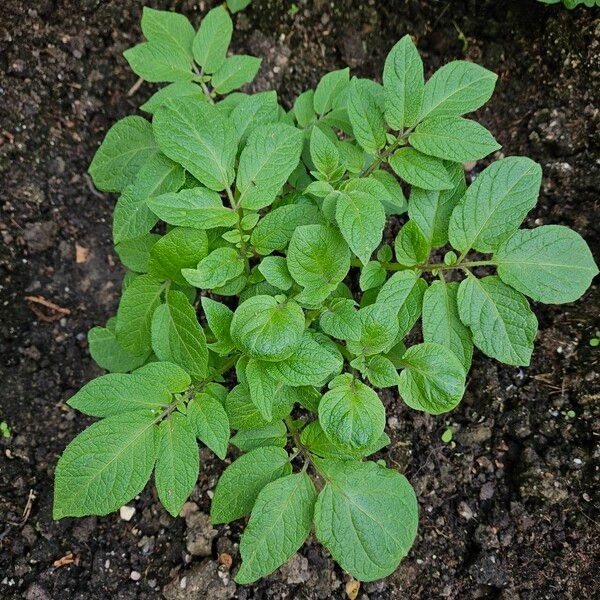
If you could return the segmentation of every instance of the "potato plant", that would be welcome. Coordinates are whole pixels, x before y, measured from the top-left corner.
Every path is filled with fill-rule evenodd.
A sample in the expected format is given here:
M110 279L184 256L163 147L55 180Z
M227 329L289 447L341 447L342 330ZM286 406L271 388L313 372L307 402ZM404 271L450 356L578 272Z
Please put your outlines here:
M273 91L250 94L235 92L257 74L259 58L227 54L233 27L225 7L209 11L196 32L185 16L145 8L141 25L147 41L124 52L134 72L147 81L168 83L140 106L146 116L129 116L113 125L88 169L98 189L119 193L112 224L115 249L127 271L117 315L89 332L90 355L109 373L91 380L67 404L98 420L69 443L56 468L54 517L106 515L141 493L153 473L158 499L176 517L200 475L198 440L222 459L233 457L216 486L210 514L214 525L250 517L240 542L242 562L235 580L248 584L274 571L299 549L312 531L345 571L366 582L390 575L414 543L418 522L417 498L405 475L370 457L387 445L386 412L377 390L393 388L397 401L435 416L450 411L461 401L474 349L509 365L529 365L538 323L528 300L557 304L577 301L598 271L585 241L575 232L558 224L521 229L524 218L536 204L542 177L541 167L527 157L512 156L493 161L468 187L462 163L480 160L501 148L489 131L464 115L480 108L493 93L497 75L469 61L451 61L425 81L423 63L409 35L390 49L381 83L351 76L347 68L329 73L285 111ZM396 223L404 222L391 245L382 242L388 219ZM422 342L407 346L403 340L420 323Z

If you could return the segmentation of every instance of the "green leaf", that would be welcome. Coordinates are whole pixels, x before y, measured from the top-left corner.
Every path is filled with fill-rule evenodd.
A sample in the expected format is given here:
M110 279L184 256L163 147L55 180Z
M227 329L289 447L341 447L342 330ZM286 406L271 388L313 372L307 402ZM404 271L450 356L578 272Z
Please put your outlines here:
M151 275L141 275L134 280L123 293L118 310L116 332L117 340L126 351L134 355L148 353L151 347L151 330L152 316L156 308L160 303L160 297L165 285L158 279Z
M580 235L567 227L556 225L548 225L529 230L519 230L498 248L493 258L497 265L499 277L507 284L537 301L555 304L572 302L580 298L590 286L593 279L599 272L588 246Z
M228 247L223 247L215 249L207 256L200 261L196 269L184 268L182 272L183 277L193 286L202 289L215 289L221 287L241 274L244 270L244 263L236 249Z
M266 256L257 267L265 278L267 282L281 290L289 290L292 286L294 282L288 270L286 258L281 256Z
M192 98L197 102L208 102L208 96L206 96L200 86L190 81L182 81L172 83L160 89L151 96L145 103L140 106L140 109L152 115L161 106L168 104L172 99L181 98Z
M400 230L395 240L395 247L396 259L400 264L412 266L425 263L430 253L430 247L426 238L416 222L409 220Z
M189 403L187 409L188 420L192 425L195 435L199 439L215 453L220 458L224 460L227 452L230 430L228 417L224 408L221 402L208 393L203 392L196 395Z
M332 227L316 224L300 226L295 229L288 248L288 268L295 281L302 286L313 289L325 286L335 286L343 280L350 268L350 251L346 243L338 231Z
M390 359L380 355L374 355L367 360L365 374L369 381L374 387L383 388L394 386L398 384L399 378L396 368Z
M269 371L265 362L253 358L248 361L245 373L251 400L258 409L262 417L269 422L272 420L272 405L275 393L276 384Z
M283 250L290 241L295 230L302 225L322 224L324 220L322 215L317 207L309 204L285 205L277 208L266 214L258 223L251 236L251 243L259 254L266 255L276 250Z
M199 456L195 433L188 418L181 413L175 412L158 425L158 435L155 474L155 481L159 499L162 504L173 517L178 516L185 502L192 492L199 475Z
M227 5L231 13L236 13L244 9L251 4L251 0L227 0Z
M445 190L424 190L413 186L410 193L410 201L408 207L409 218L416 223L423 233L429 245L433 248L444 246L448 241L448 229L451 213L466 191L466 186L464 172L462 166L455 163L445 163L446 167L453 183L453 189Z
M245 96L241 102L235 107L231 113L231 118L233 121L239 138L242 143L246 141L248 134L255 128L270 123L275 123L278 119L278 112L277 93L273 91L256 93L250 96Z
M325 381L327 377L341 369L343 361L340 355L332 352L325 344L320 343L318 338L311 332L305 331L298 349L285 360L268 364L267 369L273 379L293 387L312 385L320 386Z
M193 40L193 54L196 61L203 69L205 73L213 74L223 63L231 40L233 28L233 23L225 8L221 5L214 8L207 13L202 20L198 31Z
M414 490L404 476L393 470L384 468L373 462L357 462L317 459L319 468L324 471L327 483L319 495L314 512L315 531L318 539L330 552L335 561L354 577L362 581L371 581L383 578L392 573L411 548L416 536L418 523L418 506Z
M318 114L323 115L328 112L333 108L337 106L337 103L349 85L349 68L345 68L340 70L332 71L324 75L319 82L315 91L314 98L314 109Z
M298 304L292 300L281 303L271 296L259 295L248 299L238 306L234 314L231 326L231 337L238 348L250 357L271 361L278 361L283 360L292 355L299 347L301 342L305 324L304 313Z
M169 279L181 285L187 285L186 280L181 273L182 269L194 267L208 254L208 240L205 231L184 227L175 227L154 244L150 252L149 267L149 273L160 279Z
M405 213L408 205L400 185L396 178L390 172L379 169L367 178L362 181L375 181L381 184L380 191L377 195L387 215L393 214L398 215Z
M398 150L389 158L389 164L397 175L409 184L428 190L440 190L451 189L454 187L452 181L448 172L441 160L426 155L413 148L409 148L405 147Z
M259 70L262 60L253 56L243 55L235 55L225 59L225 60L213 75L211 82L215 91L220 94L227 94L233 90L239 88L253 80Z
M489 131L477 122L457 117L442 117L429 118L418 125L415 130L409 137L409 141L412 146L424 154L459 163L479 160L501 148Z
M231 339L230 332L231 321L233 317L233 311L223 304L206 297L202 297L201 301L205 316L209 326L217 341L209 344L209 348L220 355L228 355L235 347Z
M298 164L302 147L303 136L301 131L288 125L278 123L266 125L253 130L248 137L248 141L241 153L236 183L240 194L239 204L246 209L258 210L271 204L292 172Z
M356 448L371 446L383 433L385 426L385 409L376 392L360 381L352 378L346 378L340 385L336 385L323 395L318 407L319 421L326 435L332 442Z
M145 6L142 13L141 25L142 31L147 40L152 43L161 44L170 49L172 53L192 59L192 45L195 33L194 29L187 17L181 14L175 12L158 10Z
M455 282L447 283L440 281L434 281L424 293L422 321L423 336L424 342L434 342L449 348L458 358L467 372L470 367L473 350L473 343L471 333L460 320L457 303L457 295L459 284Z
M379 261L370 261L362 268L359 280L359 285L362 292L379 287L385 282L387 271L386 270Z
M210 229L220 227L231 227L237 224L238 216L231 208L225 207L219 195L214 191L201 187L189 188L178 192L165 194L148 199L147 204L151 211L168 224L203 229Z
M320 316L319 324L323 332L335 338L343 340L356 340L360 339L361 331L361 321L359 313L356 309L354 300L342 298L334 298L329 304L327 308Z
M152 383L156 388L161 390L165 394L171 394L186 391L191 382L190 375L179 366L169 362L161 361L155 361L147 364L135 370L132 374L138 380L144 379Z
M96 152L88 171L98 189L104 191L120 192L129 184L133 182L140 168L160 151L154 138L151 124L143 118L138 116L128 116L115 123L107 133L101 145Z
M95 327L90 329L87 336L89 349L90 354L95 362L102 368L115 373L126 373L140 366L145 362L147 355L135 356L126 351L117 340L114 330L108 327Z
M314 507L317 497L317 493L311 479L306 472L302 472L278 479L266 485L258 495L247 526L240 540L240 553L242 557L242 564L235 578L238 584L249 584L270 573L287 561L302 545L310 533Z
M270 423L260 428L241 430L231 438L231 443L243 451L247 452L259 447L268 446L272 446L285 447L287 440L287 430L285 424L280 420L274 420Z
M260 447L240 457L224 470L215 489L210 515L213 524L227 523L250 513L260 492L268 483L291 473L291 467L287 453L283 448L275 447Z
M489 276L480 280L470 276L461 282L457 296L459 314L463 323L471 329L475 345L485 354L506 364L528 366L533 349L533 343L537 330L537 320L530 308L527 300L521 293L506 285L497 276Z
M144 273L148 271L148 266L150 255L150 251L152 247L161 238L158 234L145 233L139 237L121 242L114 247L123 265L129 269L140 273Z
M238 368L243 361L243 356L238 362L236 366L239 381L244 382L234 387L227 396L224 406L230 422L231 428L237 430L244 430L261 428L270 424L261 415L258 409L251 400L248 386L246 382L245 372ZM299 400L305 396L299 388L290 388L278 383L276 387L272 403L273 419L281 419L287 417L291 412L294 402Z
M329 176L338 168L340 160L340 154L338 150L335 135L333 135L333 138L322 129L323 126L313 126L310 138L310 156L317 170L324 175Z
M350 85L347 103L348 114L356 141L369 154L376 155L386 142L386 127L383 115L383 91L379 85L370 80L353 78Z
M344 460L348 460L359 459L374 453L381 449L390 443L389 437L384 433L369 447L357 449L352 448L332 442L325 434L318 421L313 421L306 426L302 431L300 441L312 454L325 458L336 458Z
M449 349L439 344L427 342L410 347L402 357L401 362L404 369L400 372L398 387L401 396L405 403L414 409L419 410L435 415L450 411L460 402L464 393L466 373L463 366L455 354Z
M105 515L118 509L142 491L152 472L156 456L155 427L152 417L130 413L104 419L90 426L75 438L67 447L58 462L55 473L53 518L58 519L69 516Z
M383 74L383 82L385 93L385 119L391 129L400 131L406 127L413 127L417 120L421 106L424 86L424 73L423 64L418 51L409 35L405 35L402 39L395 44L386 58Z
M122 54L136 75L148 82L173 82L190 81L194 79L194 74L192 70L192 59L181 52L175 51L167 43L153 42L145 42L128 49Z
M147 207L147 200L155 196L178 190L185 181L185 176L183 168L169 159L160 152L148 160L138 173L134 182L124 190L115 207L113 218L113 236L115 243L136 238L149 232L159 219Z
M152 318L152 347L157 357L163 361L168 361L180 366L187 372L197 379L202 379L206 377L208 370L208 352L204 333L198 322L195 311L183 293L176 291L168 291L166 303L157 307Z
M479 108L489 100L493 92L497 78L496 74L476 64L465 61L452 61L435 72L425 85L419 121L426 117L441 116L457 116L471 112Z
M299 95L294 102L293 111L298 124L301 128L306 128L313 122L316 117L314 106L314 98L315 92L312 90L307 90Z
M341 232L352 251L356 254L364 265L368 262L373 252L381 242L386 219L385 212L381 203L370 195L360 190L352 190L340 193L337 200L335 217Z
M348 342L353 352L362 354L367 356L387 351L391 348L398 334L399 323L395 318L396 312L394 304L380 303L379 301L358 310L361 321L360 337L358 343Z
M168 157L180 164L205 186L216 191L223 190L232 183L234 176L234 164L237 148L235 129L232 121L214 106L188 98L173 99L168 105L160 107L154 114L153 127L154 134L161 149Z
M171 395L169 391L157 387L154 382L146 380L132 374L113 373L97 377L86 384L73 396L67 402L71 407L89 416L102 417L116 416L122 413L135 411L140 414L155 416L161 408L170 401Z
M465 253L471 248L481 252L493 252L516 231L526 215L536 203L541 183L542 171L540 165L525 157L509 157L493 163L482 172L468 189L465 195L452 213L449 226L449 234L450 242L455 249Z

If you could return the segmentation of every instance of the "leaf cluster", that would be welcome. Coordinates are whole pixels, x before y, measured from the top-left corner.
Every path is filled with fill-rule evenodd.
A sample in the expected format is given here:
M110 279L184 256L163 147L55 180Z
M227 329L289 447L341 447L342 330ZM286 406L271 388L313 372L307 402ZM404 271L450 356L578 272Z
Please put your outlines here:
M299 549L312 530L343 568L364 582L389 575L408 552L416 536L418 515L415 493L404 475L368 458L387 445L386 411L378 391L390 387L413 409L435 415L451 411L461 400L474 349L509 365L529 365L538 324L528 300L561 304L579 299L598 271L587 245L577 233L557 224L522 230L522 222L537 201L542 175L540 166L526 157L509 157L490 163L468 187L462 163L482 159L501 148L489 131L464 115L480 108L492 95L497 75L471 62L451 61L425 81L423 62L408 35L395 45L386 59L382 83L350 76L348 68L328 73L286 112L272 91L250 95L234 91L255 76L260 59L226 55L233 27L228 13L221 5L207 13L197 32L182 14L145 9L141 25L147 41L124 53L135 72L147 81L168 83L140 107L149 117L129 116L112 126L89 168L97 188L119 193L112 224L115 249L127 270L117 315L89 333L90 353L108 373L90 382L68 401L71 407L99 419L70 443L56 467L54 518L110 513L140 493L153 473L160 502L176 517L200 474L198 440L224 460L231 447L238 448L215 488L210 517L215 525L250 516L240 544L242 563L236 581L247 584L275 570ZM386 226L391 215L404 221L392 244L383 243ZM407 347L403 340L420 323L422 342Z

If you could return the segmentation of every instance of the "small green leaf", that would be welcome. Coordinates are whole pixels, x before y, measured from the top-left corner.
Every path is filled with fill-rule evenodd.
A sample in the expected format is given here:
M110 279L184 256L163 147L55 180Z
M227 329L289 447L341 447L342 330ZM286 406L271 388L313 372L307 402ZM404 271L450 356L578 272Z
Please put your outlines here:
M270 573L287 561L302 545L310 533L314 507L317 497L315 487L307 473L303 472L286 476L267 484L258 495L247 526L240 540L240 553L242 557L242 564L235 578L238 584L249 584Z
M294 282L288 270L286 258L281 256L266 256L261 262L258 267L259 270L265 278L267 282L281 290L285 291L291 288Z
M536 203L541 184L542 172L540 165L525 157L509 157L493 163L483 171L469 188L461 201L452 212L449 227L450 242L455 249L465 253L471 248L481 252L493 252L516 231L526 215Z
M147 354L135 356L126 351L117 340L114 329L108 326L106 327L94 327L89 331L87 336L89 349L90 354L95 362L102 368L114 373L126 373L142 365L146 360Z
M238 348L246 354L252 357L269 361L278 361L283 360L292 355L299 347L301 342L305 324L304 313L298 304L294 300L281 303L271 296L263 295L257 295L243 302L235 311L231 325L231 337Z
M128 49L122 53L132 70L141 78L149 82L175 82L190 81L194 79L194 74L192 70L192 58L181 51L176 51L168 44L161 42L145 42Z
M175 412L159 424L158 431L155 477L156 486L159 498L162 504L173 517L177 517L187 499L193 491L199 472L199 456L195 433L188 418L181 413Z
M233 248L227 247L222 247L214 250L207 256L200 261L196 269L184 268L182 274L186 281L195 287L202 289L216 289L237 277L244 271L244 262L240 257L238 251Z
M233 122L217 108L207 103L197 102L192 98L179 98L173 100L167 105L161 107L155 112L153 122L153 132L162 151L170 158L180 164L205 186L216 191L223 190L232 183L234 176L234 163L237 150L237 141Z
M225 207L219 195L214 191L201 187L189 188L178 192L165 194L148 199L147 204L151 211L168 224L203 229L210 229L218 227L231 227L237 224L238 216L232 209Z
M385 116L387 124L393 129L399 131L406 127L412 127L416 122L421 107L424 85L424 73L423 64L418 51L409 35L405 35L391 50L386 59L383 74L383 82L385 93Z
M196 395L189 403L187 409L187 416L189 421L192 425L195 435L199 439L214 452L217 456L223 460L226 456L230 430L228 417L221 402L208 393L203 392Z
M380 168L367 178L363 178L356 180L370 183L374 181L380 184L379 190L376 195L382 204L387 215L399 215L405 213L408 205L403 193L402 188L396 178L390 173Z
M375 303L362 308L358 311L361 322L360 338L357 343L350 341L348 344L352 351L368 356L387 351L392 347L397 336L399 327L398 320L394 318L397 313L393 304L380 303L379 301Z
M244 9L250 5L251 0L227 0L227 4L228 8L232 14L240 11Z
M168 279L181 285L188 285L182 274L182 270L197 266L198 262L205 258L208 252L208 240L205 231L184 227L175 227L154 244L150 252L149 264L148 269L150 274L160 279Z
M365 374L369 381L374 387L383 388L394 386L398 384L399 378L396 368L389 358L379 355L374 355L367 360Z
M248 209L257 210L271 204L292 172L298 164L302 147L303 136L301 131L287 125L278 123L266 125L253 130L249 136L246 145L241 152L236 183L241 196L239 202L241 206Z
M376 261L370 261L362 268L359 280L359 285L362 292L379 287L385 282L387 272L380 262Z
M196 101L201 102L208 102L208 96L206 96L200 86L190 81L178 81L170 84L160 89L151 96L145 103L140 106L140 109L152 115L160 106L168 104L170 100L177 98L192 98Z
M228 355L235 347L231 339L230 332L231 321L233 317L233 311L223 304L204 296L201 300L203 309L209 326L217 341L209 344L209 348L220 355Z
M98 190L120 192L129 184L133 182L138 172L144 164L160 151L154 138L151 124L143 118L138 116L128 116L115 123L107 133L101 145L96 152L88 170Z
M129 412L122 415L112 416L95 423L82 432L68 445L58 462L55 474L53 518L58 519L69 516L105 515L118 509L142 491L151 475L156 455L155 428L153 417Z
M340 70L330 72L324 75L317 86L314 96L314 109L318 114L323 115L336 106L340 98L349 85L349 68L345 68Z
M479 108L489 100L494 90L497 75L479 65L465 61L452 61L435 72L425 85L421 110L419 120L436 116L457 116L471 112Z
M348 273L350 266L350 251L346 243L338 231L331 227L320 225L304 225L296 228L292 236L288 250L288 268L295 281L302 286L313 289L319 289L325 286L337 286Z
M243 451L247 452L259 447L268 446L272 446L285 447L287 440L287 430L285 424L280 420L275 420L260 428L241 430L231 438L231 443Z
M220 94L227 94L233 90L237 89L252 81L256 75L260 67L262 60L253 56L243 55L234 55L226 59L213 75L211 82L215 91Z
M454 187L447 170L444 166L441 160L426 155L413 148L402 148L392 155L389 160L390 165L396 174L408 183L417 187L429 190L441 190L450 189Z
M319 421L327 437L335 443L357 448L369 446L375 442L383 433L385 425L385 409L376 392L360 381L352 378L344 380L344 384L337 385L324 394L319 404Z
M429 118L418 125L415 130L409 137L409 141L412 146L424 154L455 162L466 162L479 160L501 148L489 131L477 122L457 117L442 117Z
M199 323L194 309L183 293L176 291L169 291L166 298L166 303L157 307L152 318L152 347L157 357L163 361L168 361L180 366L187 372L197 379L202 379L206 377L208 368L208 352L204 333Z
M321 173L327 176L331 175L337 168L339 164L340 156L337 146L337 140L333 134L333 138L324 131L321 126L314 126L312 130L310 138L310 154L313 162L317 170Z
M485 354L506 364L528 366L533 349L533 343L537 330L537 320L530 308L528 301L521 293L506 285L497 276L489 276L480 280L470 276L461 282L457 296L459 314L463 323L471 329L475 345Z
M497 265L499 277L507 284L537 301L546 303L559 304L575 301L583 295L598 272L592 253L583 238L576 232L566 227L557 225L548 225L529 230L519 230L498 248L493 258Z
M272 377L266 363L257 359L252 358L248 362L246 369L246 379L250 394L250 397L253 403L258 409L264 419L269 422L272 420L272 405L275 393L276 385L275 381Z
M464 392L466 375L464 368L454 353L449 349L436 343L425 343L410 347L402 357L401 361L404 368L401 372L398 387L402 399L412 408L436 415L447 412L455 407L461 400Z
M342 298L334 298L329 304L327 308L321 315L319 323L322 330L324 332L332 337L343 340L356 340L360 339L361 329L361 321L359 313L356 309L354 300Z
M312 90L307 90L299 95L294 102L293 111L299 126L305 128L312 123L316 116L314 105L314 98L315 92Z
M395 240L395 247L396 259L400 264L412 266L425 263L430 253L430 248L426 238L416 222L409 220L401 229Z
M260 447L240 457L224 470L215 489L210 515L213 524L227 523L250 513L260 492L268 483L291 473L291 468L288 455L284 449L277 447Z
M347 103L348 116L352 125L352 129L357 142L369 154L376 155L386 142L386 127L383 115L383 108L384 96L382 87L371 80L353 78L350 85Z
M233 28L233 23L226 10L223 6L217 6L209 11L202 20L198 31L193 40L193 54L196 61L203 69L207 73L212 74L224 63L231 39Z
M411 548L416 536L418 521L418 506L414 490L404 476L393 470L384 468L373 462L353 462L316 459L320 469L324 471L327 483L319 495L314 512L315 531L318 539L329 551L342 568L361 581L371 581L383 578L392 573Z

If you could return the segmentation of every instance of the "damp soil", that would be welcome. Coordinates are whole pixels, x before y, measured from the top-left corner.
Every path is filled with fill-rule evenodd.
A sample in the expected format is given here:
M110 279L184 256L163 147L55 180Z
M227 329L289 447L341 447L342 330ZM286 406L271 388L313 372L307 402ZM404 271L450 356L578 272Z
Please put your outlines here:
M10 425L11 437L0 437L0 598L36 600L110 598L226 598L346 598L348 577L312 538L280 571L252 586L236 586L231 578L239 564L239 525L212 528L206 518L212 490L224 464L204 449L200 477L184 518L172 519L160 506L151 485L129 505L136 509L129 521L116 514L55 522L51 518L52 476L60 451L90 421L64 404L85 381L100 374L87 353L86 331L115 312L123 273L111 244L110 225L114 196L96 193L85 172L95 149L112 123L135 110L153 90L146 84L129 96L135 80L121 53L140 38L141 2L130 0L5 0L0 10L0 386L0 420ZM407 409L392 392L385 396L391 445L379 456L406 473L419 495L421 522L416 544L396 572L384 580L360 586L359 600L406 598L571 599L600 597L600 396L599 355L589 343L599 329L597 285L575 304L558 307L534 306L540 325L531 367L519 369L499 364L476 353L464 402L451 414L434 418ZM539 204L526 219L529 226L556 223L572 226L589 240L599 256L598 193L600 186L600 11L581 9L570 11L529 0L296 1L297 12L289 2L255 0L249 9L235 17L234 49L264 58L254 89L276 89L286 105L328 71L348 65L360 76L379 77L387 50L406 32L415 37L429 71L454 58L473 59L500 74L495 96L477 117L495 134L505 155L527 155L541 163L545 175ZM156 0L153 7L178 9L197 23L211 2ZM448 425L454 430L452 443L440 441ZM40 305L39 297L64 310Z

